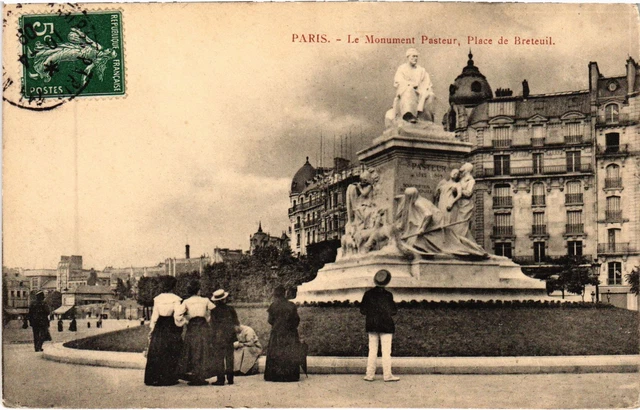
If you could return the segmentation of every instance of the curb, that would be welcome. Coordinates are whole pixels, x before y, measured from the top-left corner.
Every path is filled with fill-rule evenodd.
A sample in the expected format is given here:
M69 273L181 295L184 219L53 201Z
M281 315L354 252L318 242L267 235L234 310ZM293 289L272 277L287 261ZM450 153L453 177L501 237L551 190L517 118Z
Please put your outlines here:
M640 355L620 355L608 356L593 356L481 357L393 357L393 371L397 374L537 374L560 373L632 373L640 371ZM44 359L65 363L118 368L145 369L146 359L142 353L112 352L73 349L64 347L61 343L45 343L43 355ZM308 373L317 374L365 374L366 357L324 357L312 356L307 359ZM261 356L259 360L260 372L264 371L265 357ZM379 357L377 365L381 365Z

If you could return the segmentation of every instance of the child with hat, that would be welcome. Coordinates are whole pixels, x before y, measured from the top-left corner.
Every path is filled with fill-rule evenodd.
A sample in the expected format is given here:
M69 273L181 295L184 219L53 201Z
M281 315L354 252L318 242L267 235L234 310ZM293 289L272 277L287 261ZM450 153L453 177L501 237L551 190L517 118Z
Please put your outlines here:
M218 379L212 385L224 385L226 375L228 384L234 384L234 343L237 339L235 327L240 325L235 309L227 304L229 293L224 291L224 289L218 289L213 294L211 300L215 305L216 308L211 311L211 325L213 332L213 338L212 342L213 350L213 360L214 372Z
M400 379L393 375L391 369L391 356L392 338L395 331L395 325L392 316L397 313L397 308L393 299L393 294L384 288L391 281L391 275L389 271L383 269L378 271L374 277L375 287L365 292L360 307L360 312L366 316L366 329L369 339L369 350L366 373L364 380L369 381L373 381L375 377L378 346L381 343L383 373L384 381L389 382L397 381Z

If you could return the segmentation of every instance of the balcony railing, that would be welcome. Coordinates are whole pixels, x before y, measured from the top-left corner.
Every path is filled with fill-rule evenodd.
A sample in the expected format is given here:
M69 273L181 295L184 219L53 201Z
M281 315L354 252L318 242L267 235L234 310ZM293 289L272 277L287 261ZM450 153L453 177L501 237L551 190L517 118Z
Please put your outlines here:
M492 146L495 148L507 148L511 147L512 144L512 140L510 139L506 139L508 140L492 140Z
M531 167L513 167L509 170L511 171L511 175L517 176L526 175L532 175L533 173L533 168Z
M545 138L532 138L531 141L531 145L535 147L537 147L544 146L545 140Z
M565 197L565 203L566 205L570 205L583 204L583 193L576 193L572 194L566 194Z
M532 225L532 234L535 235L546 235L547 233L546 225L544 224L540 225Z
M558 165L548 166L550 165L531 167L511 167L499 169L497 171L493 168L484 168L481 174L485 177L502 176L519 176L543 174L561 174L573 172L592 172L592 165L589 163L569 167L566 165Z
M493 235L502 237L509 236L513 236L513 226L494 226L493 229Z
M513 207L512 201L512 197L508 196L497 196L493 197L493 208L509 207Z
M579 144L583 142L583 138L582 135L578 135L576 136L565 136L564 139L565 143L568 144Z
M592 171L592 167L590 163L584 164L576 164L572 166L567 165L545 166L544 171L545 174L554 174L574 172L588 172Z
M548 257L523 256L517 256L512 258L513 261L521 265L547 264L551 263Z
M288 213L290 214L296 211L301 210L301 206L297 204L296 205L288 209Z
M626 254L636 252L635 247L631 246L631 243L598 243L598 254Z
M622 222L622 210L605 210L605 222L613 223Z
M545 195L532 195L532 205L535 206L544 206L545 204Z
M321 199L315 199L310 201L304 202L301 205L300 203L301 207L302 210L306 210L313 207L318 206L323 204L325 202Z
M609 178L605 178L605 189L614 188L622 188L622 178L620 177L607 177Z
M605 145L597 144L597 154L601 156L624 156L629 154L628 144L614 145Z
M294 229L300 229L301 224L299 223L295 223L294 225Z
M498 176L511 175L511 173L510 168L506 167L508 168L503 168L496 170L493 168L484 168L483 170L483 174L485 177Z
M566 224L566 234L583 234L584 232L584 224Z

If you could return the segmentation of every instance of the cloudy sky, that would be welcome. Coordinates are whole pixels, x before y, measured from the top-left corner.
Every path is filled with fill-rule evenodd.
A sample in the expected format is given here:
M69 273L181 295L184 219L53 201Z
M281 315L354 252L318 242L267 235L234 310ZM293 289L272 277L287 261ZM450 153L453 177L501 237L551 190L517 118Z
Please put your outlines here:
M638 59L638 16L634 5L377 4L167 4L117 5L123 12L127 97L78 99L49 112L36 113L4 105L3 136L3 266L54 269L61 255L83 254L85 267L154 265L169 257L181 257L187 240L194 255L211 254L214 246L245 249L260 220L264 229L277 236L288 228L287 208L291 178L309 155L312 165L329 164L334 153L340 153L340 136L351 135L350 144L342 143L345 156L358 151L383 131L383 115L392 104L394 71L404 60L405 45L364 44L364 36L416 38L421 64L430 72L438 100L437 118L441 118L447 106L448 87L465 66L470 47L476 64L495 89L499 87L521 92L521 80L528 79L532 94L588 89L587 64L596 60L604 76L623 75L628 56ZM497 45L498 38L552 38L554 46ZM17 41L5 31L3 58L10 62L17 51ZM329 41L325 44L292 42L294 35L324 34ZM458 39L459 45L419 45L422 36ZM468 36L494 40L492 45L468 44ZM7 73L19 78L19 69L8 63ZM360 38L360 44L347 44L347 35ZM324 152L320 152L320 134L324 140Z

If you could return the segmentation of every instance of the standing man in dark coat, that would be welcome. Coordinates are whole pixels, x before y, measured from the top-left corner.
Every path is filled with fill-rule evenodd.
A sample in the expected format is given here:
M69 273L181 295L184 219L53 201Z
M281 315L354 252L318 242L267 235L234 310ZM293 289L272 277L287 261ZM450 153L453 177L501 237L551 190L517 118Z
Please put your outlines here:
M31 326L33 331L34 347L36 352L43 351L42 346L45 341L52 341L49 331L49 309L47 305L44 301L44 292L40 291L35 294L35 301L30 305L27 318Z
M266 362L264 374L265 381L284 382L288 382L299 381L300 375L300 367L301 363L299 351L300 342L298 331L298 327L300 319L297 312L297 308L295 304L287 300L285 296L286 292L284 287L278 286L274 292L274 301L268 309L268 321L272 328L266 355Z
M235 327L240 325L235 309L226 303L229 293L220 288L214 292L211 301L216 305L215 309L211 310L211 325L213 332L213 338L212 342L213 350L213 365L217 380L211 385L224 385L225 373L229 385L234 384L234 343L237 339Z
M375 287L365 292L360 307L360 312L366 316L366 329L369 339L369 350L365 380L368 381L373 381L375 377L376 367L376 362L379 342L381 344L383 372L384 381L390 382L399 380L400 379L392 374L391 363L391 353L393 333L395 332L395 325L392 316L397 313L397 308L393 299L393 294L384 288L391 281L391 274L386 270L380 270L375 274L374 279Z

